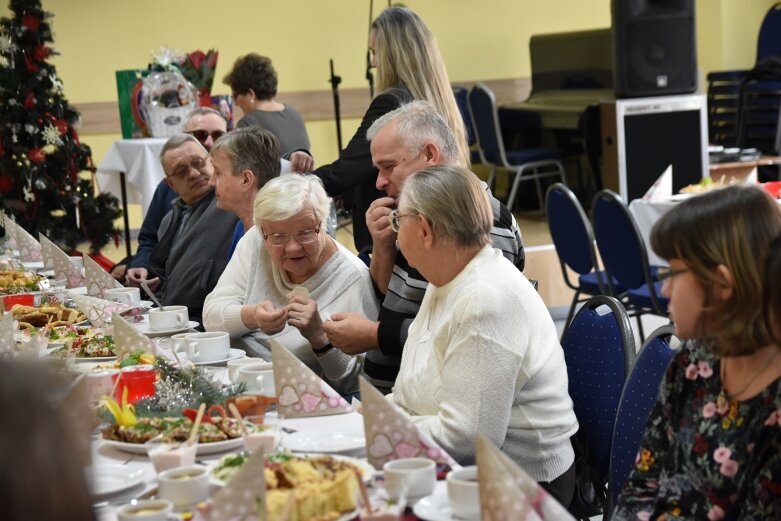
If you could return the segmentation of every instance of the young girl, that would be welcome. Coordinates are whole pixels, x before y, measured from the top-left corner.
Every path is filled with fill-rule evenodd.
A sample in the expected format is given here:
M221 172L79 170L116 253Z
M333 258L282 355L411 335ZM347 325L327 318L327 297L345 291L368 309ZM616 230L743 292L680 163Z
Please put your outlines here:
M686 342L669 367L656 404L650 414L635 466L617 503L614 520L729 519L781 519L781 348L772 339L763 320L762 307L764 261L771 241L781 233L781 212L777 203L757 187L729 187L689 199L661 218L652 230L651 245L659 256L669 261L670 271L659 274L665 281L662 292L670 299L670 313L678 337ZM775 276L781 280L781 268Z

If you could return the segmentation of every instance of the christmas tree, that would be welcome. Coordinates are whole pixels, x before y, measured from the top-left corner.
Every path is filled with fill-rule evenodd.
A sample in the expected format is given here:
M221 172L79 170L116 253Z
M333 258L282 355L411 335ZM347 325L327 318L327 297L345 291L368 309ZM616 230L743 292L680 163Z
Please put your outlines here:
M80 115L68 104L54 66L47 62L47 58L58 53L48 44L54 42L50 25L51 13L43 11L40 0L10 0L13 17L0 19L0 138L0 202L7 214L12 214L18 223L35 236L39 231L67 250L73 250L79 242L88 241L92 252L96 253L113 238L119 238L113 223L121 214L118 199L108 194L95 195L94 180L80 177L80 172L94 172L90 147L80 142L74 127Z

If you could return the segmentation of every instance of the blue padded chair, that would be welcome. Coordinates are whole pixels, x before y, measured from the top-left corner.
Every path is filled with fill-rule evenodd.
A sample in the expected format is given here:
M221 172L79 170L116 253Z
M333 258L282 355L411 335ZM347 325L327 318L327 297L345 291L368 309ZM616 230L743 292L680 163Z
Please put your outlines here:
M608 282L610 293L624 303L630 316L636 317L641 340L644 339L641 316L648 313L667 317L669 300L661 295L662 282L655 280L655 270L651 268L643 239L633 217L620 197L616 193L609 190L602 190L595 195L592 205L592 224L597 245L604 267L609 275ZM618 282L619 287L613 284L614 280ZM622 291L621 287L630 289Z
M566 335L567 329L572 319L577 304L586 300L592 295L609 294L605 271L600 271L594 245L594 237L590 222L574 193L563 184L557 183L548 188L546 195L546 213L550 232L560 263L565 284L575 291L563 329L562 340ZM567 267L577 274L577 285L572 281ZM582 293L587 298L581 298Z
M675 352L670 346L670 339L674 333L674 326L665 324L651 333L638 354L635 364L626 382L621 396L612 437L612 450L610 460L609 492L611 500L610 504L614 506L633 467L646 425L648 416L657 398L661 382Z
M587 446L590 466L602 483L607 483L615 418L624 383L634 363L636 351L634 337L628 316L622 304L612 297L601 295L589 299L580 309L573 320L562 343L568 374L569 393L574 403L574 410Z
M565 173L561 160L565 153L559 148L532 148L520 150L505 151L494 94L485 84L478 82L470 91L468 96L470 112L479 147L481 162L493 167L487 183L492 186L496 169L503 169L511 172L515 175L506 206L512 211L519 186L521 181L534 180L540 207L543 208L544 202L540 179L551 177L557 177L566 185Z
M468 102L468 89L461 86L453 86L452 88L456 102L463 120L466 132L467 144L470 149L470 160L472 164L481 163L479 151L477 147L477 140L475 134L474 126L469 109ZM492 169L491 174L494 174Z

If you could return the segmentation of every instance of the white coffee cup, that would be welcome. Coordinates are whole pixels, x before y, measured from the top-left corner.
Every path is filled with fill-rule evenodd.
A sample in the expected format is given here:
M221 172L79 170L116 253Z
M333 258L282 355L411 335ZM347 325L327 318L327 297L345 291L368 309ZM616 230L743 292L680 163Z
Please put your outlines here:
M194 505L199 502L206 500L209 496L209 474L206 468L199 466L185 466L166 470L158 475L159 494L161 498L170 500L177 509Z
M433 493L436 482L436 467L434 461L426 458L403 458L386 462L383 466L385 488L390 498L397 499L402 495L408 499L418 499Z
M186 353L188 358L194 362L208 362L226 359L230 354L230 345L229 334L226 332L202 332L200 333L192 333L185 336Z
M186 352L186 344L185 339L188 335L193 333L178 333L170 336L171 346L171 350L177 352Z
M228 378L231 383L236 383L238 380L238 372L241 367L253 364L257 364L262 362L262 359L258 358L247 357L243 357L228 361L226 365L227 367Z
M248 391L252 391L264 396L276 396L274 381L273 364L268 362L261 362L259 363L246 365L239 368L237 380L238 383L245 383Z
M150 309L148 314L150 326L152 330L167 330L180 329L187 326L189 320L188 311L186 306L166 306L164 311L159 308Z
M153 500L138 500L122 507L117 512L118 521L168 521L170 515L173 510L173 503L165 499L155 499Z
M139 288L111 288L104 291L103 295L105 299L115 302L133 305L139 305L141 300Z
M450 471L447 476L447 489L450 506L454 514L461 519L468 520L479 520L481 516L477 466L469 466Z

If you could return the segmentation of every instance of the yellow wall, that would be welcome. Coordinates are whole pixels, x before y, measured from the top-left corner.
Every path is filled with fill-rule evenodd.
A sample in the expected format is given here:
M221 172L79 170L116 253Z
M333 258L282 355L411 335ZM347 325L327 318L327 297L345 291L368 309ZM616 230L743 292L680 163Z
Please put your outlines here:
M227 94L229 89L220 82L237 56L253 50L272 57L279 76L280 92L328 89L328 59L333 58L344 87L365 87L366 38L369 19L368 2L356 0L235 0L223 4L183 0L43 0L44 8L54 13L55 47L63 54L53 60L63 81L68 99L75 104L116 100L115 69L142 68L149 62L151 50L166 45L189 51L214 47L221 51L214 94ZM461 81L529 76L528 38L533 34L606 27L610 25L610 0L410 0L404 3L419 12L437 35L452 81ZM697 0L699 62L704 71L753 65L758 25L772 0ZM337 154L333 121L320 121L307 123L317 164L333 161ZM94 160L99 163L118 134L82 135L82 139L92 147ZM357 120L343 121L344 141L353 134ZM374 16L387 4L376 1ZM0 13L7 16L8 8L3 6Z

